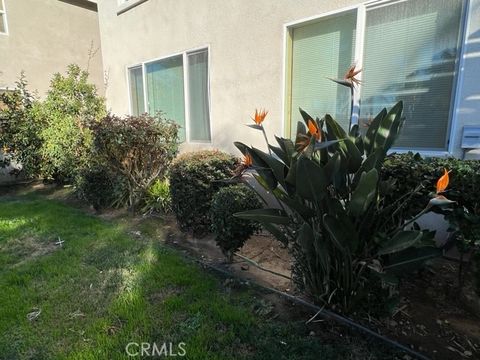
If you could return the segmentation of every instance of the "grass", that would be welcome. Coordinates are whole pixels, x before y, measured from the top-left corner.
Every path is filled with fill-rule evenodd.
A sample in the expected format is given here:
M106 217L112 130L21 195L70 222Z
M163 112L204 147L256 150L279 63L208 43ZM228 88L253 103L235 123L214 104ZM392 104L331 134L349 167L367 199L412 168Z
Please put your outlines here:
M261 300L251 291L226 291L219 279L204 271L152 237L131 235L125 222L107 221L85 213L68 205L36 195L11 195L0 199L0 359L127 359L125 347L129 343L173 343L173 352L179 352L178 344L183 341L188 359L351 359L354 352L365 351L359 358L377 358L371 352L346 343L324 342L317 338L308 336L308 332L301 323L282 323L257 314L253 310ZM161 224L155 231L162 236Z

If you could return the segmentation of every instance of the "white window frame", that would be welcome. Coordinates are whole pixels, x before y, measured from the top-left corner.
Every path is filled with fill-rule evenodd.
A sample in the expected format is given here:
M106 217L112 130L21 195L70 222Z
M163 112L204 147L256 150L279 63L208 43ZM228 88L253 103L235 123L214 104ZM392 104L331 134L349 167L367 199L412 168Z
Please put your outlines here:
M213 140L213 133L211 117L212 110L211 106L210 77L211 59L210 44L171 54L157 58L152 59L142 62L126 66L126 77L128 93L129 114L132 115L131 93L129 79L129 70L136 67L142 67L143 86L144 98L144 107L147 114L149 109L148 102L148 98L146 80L146 66L151 63L173 57L182 56L183 68L184 90L185 127L185 143L190 144L212 144ZM210 140L203 141L195 140L191 140L190 131L190 111L188 73L188 55L202 51L207 51L207 91L209 111L209 120Z
M283 24L283 57L282 106L282 128L284 138L290 136L291 117L287 110L291 111L288 103L291 99L290 89L291 85L287 86L287 81L291 81L291 75L289 67L291 64L292 29L299 27L327 18L337 16L350 11L356 11L357 16L355 45L354 54L354 62L358 68L363 68L364 46L367 8L386 6L396 3L408 0L370 0L359 4L320 14ZM458 116L458 110L461 98L460 94L462 87L464 76L463 72L465 59L464 53L467 39L468 24L470 11L470 0L462 0L464 3L460 21L459 40L459 50L455 66L455 74L452 95L451 99L450 116L448 124L447 150L409 149L394 149L389 152L406 153L410 151L417 152L424 156L443 157L448 157L453 155L455 148L455 137L459 121ZM352 124L358 123L362 84L360 84L354 94L354 112L352 118ZM362 80L362 71L357 76L358 80Z
M8 24L6 7L5 2L4 0L0 0L1 3L2 1L3 9L4 10L0 10L0 17L2 17L4 22L5 30L4 32L0 30L0 35L4 35L7 36L9 35Z

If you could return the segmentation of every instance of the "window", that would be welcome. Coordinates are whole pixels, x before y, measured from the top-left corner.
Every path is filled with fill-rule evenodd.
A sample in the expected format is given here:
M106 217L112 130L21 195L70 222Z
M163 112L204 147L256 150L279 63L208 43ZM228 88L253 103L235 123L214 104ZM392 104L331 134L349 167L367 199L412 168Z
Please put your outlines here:
M356 60L364 70L362 74L363 85L359 88L356 111L361 126L384 107L388 108L401 99L404 103L405 125L395 147L401 149L414 149L432 151L447 151L459 55L464 0L405 0L374 2L359 6L360 10L347 12L312 23L290 29L291 43L291 86L290 107L295 120L297 106L302 107L316 115L323 116L327 111L335 116L344 127L348 127L349 99L349 89L324 81L326 77L342 77L349 64ZM357 14L361 9L365 15L364 21L357 21ZM359 49L357 44L363 44Z
M4 0L0 0L0 34L7 34L8 32L7 24L6 11Z
M178 55L145 63L141 66L132 67L128 69L130 94L131 114L137 115L146 111L152 115L158 112L162 112L166 118L173 120L181 126L179 136L181 141L198 142L209 142L211 138L210 129L209 96L208 59L208 49L203 49L198 51L188 52Z
M145 105L143 87L143 75L141 66L137 66L129 69L129 75L130 95L131 113L134 115L139 115L145 113Z

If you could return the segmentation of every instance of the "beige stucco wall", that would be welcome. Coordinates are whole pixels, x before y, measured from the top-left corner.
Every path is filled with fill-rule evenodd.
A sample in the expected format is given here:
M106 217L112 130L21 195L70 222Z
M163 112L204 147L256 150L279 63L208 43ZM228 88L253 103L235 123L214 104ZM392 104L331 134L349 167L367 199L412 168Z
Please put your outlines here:
M328 1L304 0L149 0L117 16L117 0L103 0L98 3L104 67L108 73L107 104L115 113L122 114L128 113L128 92L126 78L126 66L209 44L210 50L210 70L212 146L234 152L232 141L236 140L259 146L264 142L260 132L248 128L243 124L252 123L250 117L257 106L270 110L264 125L270 135L282 133L283 60L284 54L283 24L350 5L360 1L350 0ZM192 149L197 145L183 146Z
M104 67L108 74L107 100L109 108L117 114L128 114L128 98L126 66L207 45L210 50L210 69L212 146L234 152L232 141L237 140L258 146L264 142L260 132L249 129L243 125L251 122L250 117L256 107L267 108L269 112L265 125L271 138L275 134L283 134L283 119L284 73L283 64L285 56L284 24L354 5L363 2L358 0L157 0L148 0L122 14L117 14L119 8L117 0L103 0L98 3ZM457 124L454 128L454 155L461 155L459 144L463 124L479 123L480 115L478 73L480 67L479 46L480 29L479 0L471 0L471 12L469 18L466 52L469 56L463 67L463 89L458 93ZM186 144L184 150L198 147L198 145Z
M67 2L56 0L5 0L8 25L8 35L0 35L0 88L13 87L21 71L24 70L31 89L38 90L38 95L43 96L48 88L51 77L56 72L65 72L68 64L76 63L90 71L91 79L97 86L102 95L104 91L103 71L100 46L100 39L98 21L98 14L82 1ZM99 50L89 62L89 52L91 48Z

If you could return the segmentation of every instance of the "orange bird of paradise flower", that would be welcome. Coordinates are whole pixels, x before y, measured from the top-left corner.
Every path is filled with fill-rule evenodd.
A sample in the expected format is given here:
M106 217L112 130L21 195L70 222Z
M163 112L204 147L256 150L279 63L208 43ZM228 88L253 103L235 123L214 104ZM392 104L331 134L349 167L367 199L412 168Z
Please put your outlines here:
M444 192L448 186L449 184L449 171L446 170L448 169L444 169L444 173L438 180L436 186L436 194L439 194Z
M344 80L351 84L352 87L355 87L355 85L359 85L361 82L360 80L355 77L363 70L361 69L359 69L357 70L355 65L352 65L347 71L344 77Z
M257 109L256 108L254 117L252 117L252 119L257 125L261 125L265 119L265 118L269 112L265 110L259 110Z
M242 161L242 165L246 168L251 167L253 164L253 160L251 155L247 153L248 154L245 154L243 159Z
M311 135L318 141L322 140L321 139L321 131L318 127L312 119L308 120L308 130Z

